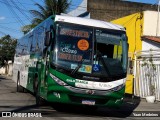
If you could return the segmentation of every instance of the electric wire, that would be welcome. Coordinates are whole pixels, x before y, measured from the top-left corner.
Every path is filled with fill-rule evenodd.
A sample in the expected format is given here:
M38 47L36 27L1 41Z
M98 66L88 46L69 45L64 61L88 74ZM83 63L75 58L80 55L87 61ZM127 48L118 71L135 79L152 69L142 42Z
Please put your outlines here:
M21 19L20 17L19 19L19 17L12 7L8 1L9 0L5 0L5 1L7 4L6 5L7 7L10 11L12 15L16 17L16 18L23 27L25 25Z
M5 33L1 31L0 30L0 34L6 35L6 33Z
M24 16L30 21L32 20L24 13L24 12L20 10L20 7L12 0L11 1L14 6L15 4L15 6L20 13ZM26 7L22 5L24 9Z
M36 3L34 0L30 0L34 3Z
M0 21L0 24L3 24L1 25L6 24L17 24L19 22L15 21L11 21L13 22L3 22L1 23ZM28 21L28 19L21 19L24 21Z
M6 5L9 5L10 7L17 8L15 6L11 5L8 4L8 3L1 1L0 2L1 3L2 3ZM25 12L28 12L29 13L28 9L27 11L21 8L19 8Z
M15 29L4 26L0 25L0 28L11 31L12 32L20 32L20 31Z
M30 6L34 6L34 4L26 3L22 2L20 3L26 5ZM0 0L0 2L4 3L4 2ZM16 3L17 3L17 2L16 1Z

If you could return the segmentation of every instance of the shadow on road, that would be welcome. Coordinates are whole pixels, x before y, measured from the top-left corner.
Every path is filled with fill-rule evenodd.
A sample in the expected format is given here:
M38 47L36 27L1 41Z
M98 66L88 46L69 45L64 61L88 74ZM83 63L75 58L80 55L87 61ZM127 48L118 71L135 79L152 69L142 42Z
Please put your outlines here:
M2 109L7 107L10 108L11 111L9 112L24 113L40 113L43 115L41 116L50 117L79 117L84 116L89 117L87 116L94 117L98 116L107 117L118 117L122 118L129 117L137 106L138 106L140 102L140 98L136 97L135 97L132 99L128 97L127 96L124 100L124 104L118 109L119 108L114 108L100 107L97 109L93 106L81 106L61 104L53 104L53 105L47 102L45 102L40 106L36 106L34 103L36 102L33 102L33 105L29 105L21 107L17 107L13 105L11 106L2 106ZM0 76L0 79L5 79L5 77ZM8 88L8 86L5 87ZM1 112L0 115L1 117Z
M94 106L78 106L58 104L54 105L53 108L60 112L66 113L70 113L73 114L78 117L79 116L94 116L111 117L118 117L122 118L129 117L137 106L138 106L140 102L140 98L136 97L133 98L135 99L127 98L124 100L124 104L119 108L114 108L100 107L96 109Z
M124 103L121 108L117 109L116 108L112 108L100 107L96 109L96 107L92 106L78 106L74 105L60 104L52 104L45 102L40 106L34 105L32 105L21 107L14 109L11 111L9 112L20 113L41 113L43 117L83 117L101 117L112 117L125 118L130 116L135 108L139 105L140 101L140 99L139 98L136 98L132 99L125 99ZM1 113L0 115L1 117Z
M0 74L0 80L6 79L4 76L3 78Z

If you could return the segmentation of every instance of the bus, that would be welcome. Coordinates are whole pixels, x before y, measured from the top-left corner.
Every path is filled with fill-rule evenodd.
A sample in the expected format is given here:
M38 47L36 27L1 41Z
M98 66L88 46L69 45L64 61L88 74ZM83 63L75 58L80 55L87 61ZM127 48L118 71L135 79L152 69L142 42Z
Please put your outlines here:
M98 106L119 107L123 102L127 69L128 49L127 36L124 28L121 26L107 22L98 20L67 16L57 15L52 15L34 28L20 39L18 41L15 54L13 68L13 79L17 84L17 92L22 87L30 91L35 94L36 102L38 105L41 99L43 99L49 102L55 103L68 104L87 106Z

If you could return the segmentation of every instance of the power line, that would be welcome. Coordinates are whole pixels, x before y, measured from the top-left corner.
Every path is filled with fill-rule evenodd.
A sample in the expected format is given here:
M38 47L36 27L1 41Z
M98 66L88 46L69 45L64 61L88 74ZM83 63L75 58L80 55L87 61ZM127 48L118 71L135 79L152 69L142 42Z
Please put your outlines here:
M25 3L21 2L21 4L32 6L34 6L34 4ZM1 1L0 2L4 3L5 2ZM15 3L17 3L16 1Z
M0 2L1 3L2 3L6 5L8 5L14 8L16 8L16 7L8 4L8 3L1 1ZM23 12L28 12L29 14L29 11L27 10L25 10L21 8L19 9L25 11Z
M36 3L34 0L30 0L34 3Z
M16 33L21 31L15 29L4 26L0 25L0 28L11 31L12 32L16 32Z
M0 32L1 34L5 35L7 34L1 31Z
M0 30L0 34L4 35L8 35L10 34L5 33L1 31ZM13 39L17 39L18 38L12 35L10 35Z
M11 12L11 15L12 13L23 27L25 24L23 22L16 13L8 1L9 0L5 0L5 1L7 4L6 5Z
M0 23L1 24L10 24L19 23L16 21L12 22L14 21L10 22L6 22ZM23 21L28 21L28 19L24 19Z
M24 12L20 10L19 6L12 0L11 1L13 5L15 5L18 11L30 21L32 20L24 13ZM19 0L17 0L17 1L18 1ZM24 8L25 8L25 7L24 6Z

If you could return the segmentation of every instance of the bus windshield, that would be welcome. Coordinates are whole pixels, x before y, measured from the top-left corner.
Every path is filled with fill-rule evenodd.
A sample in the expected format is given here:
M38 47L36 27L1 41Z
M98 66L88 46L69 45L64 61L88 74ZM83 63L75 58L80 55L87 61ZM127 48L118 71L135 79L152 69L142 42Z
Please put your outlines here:
M93 68L92 70L93 74L101 74L101 75L105 74L105 75L113 77L114 76L120 76L124 74L126 74L127 60L127 40L125 34L120 32L111 31L103 29L96 29L95 32L94 52Z
M126 74L126 65L127 59L126 61L127 53L127 44L126 37L124 32L115 32L105 29L100 29L91 27L76 25L65 24L59 23L61 24L57 24L56 39L53 56L53 63L57 65L57 66L71 71L72 73L75 69L77 73L85 73L91 75L98 76L102 76L110 77L118 75Z

